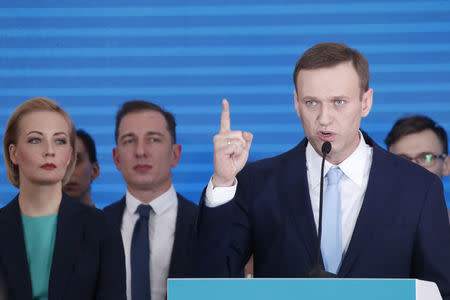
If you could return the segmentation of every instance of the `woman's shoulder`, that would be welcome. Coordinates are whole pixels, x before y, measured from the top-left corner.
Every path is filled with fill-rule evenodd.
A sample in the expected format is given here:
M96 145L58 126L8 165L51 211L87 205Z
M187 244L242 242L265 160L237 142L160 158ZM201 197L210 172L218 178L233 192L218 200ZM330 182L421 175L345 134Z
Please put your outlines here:
M95 207L83 204L76 200L64 195L61 205L60 213L65 214L62 216L71 216L72 222L77 222L83 226L88 233L103 236L108 236L113 234L112 229L114 227L103 211Z

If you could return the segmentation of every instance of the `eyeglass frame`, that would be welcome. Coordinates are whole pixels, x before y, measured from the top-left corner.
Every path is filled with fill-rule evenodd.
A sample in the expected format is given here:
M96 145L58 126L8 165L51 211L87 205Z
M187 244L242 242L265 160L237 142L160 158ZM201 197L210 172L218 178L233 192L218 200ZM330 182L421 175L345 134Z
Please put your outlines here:
M429 167L434 166L437 159L441 159L443 160L448 156L447 154L443 154L437 155L438 154L424 152L414 157L410 157L406 155L402 154L399 155L404 158L414 162L422 166L427 166ZM427 162L427 159L431 160ZM425 158L428 156L429 158Z

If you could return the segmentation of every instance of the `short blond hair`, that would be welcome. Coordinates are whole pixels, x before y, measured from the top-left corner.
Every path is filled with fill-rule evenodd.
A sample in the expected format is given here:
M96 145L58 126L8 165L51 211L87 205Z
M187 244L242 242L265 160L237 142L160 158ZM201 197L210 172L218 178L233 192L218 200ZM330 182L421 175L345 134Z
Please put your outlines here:
M16 108L10 117L7 123L3 140L3 149L6 168L7 179L18 189L20 185L19 170L18 166L13 163L9 154L9 146L12 144L17 145L19 123L24 116L30 113L35 112L46 111L59 113L66 121L70 130L69 135L70 144L72 148L71 158L62 182L63 185L68 182L75 166L76 160L76 152L75 148L76 136L76 132L74 124L68 113L63 109L54 101L49 98L43 97L38 97L27 100Z

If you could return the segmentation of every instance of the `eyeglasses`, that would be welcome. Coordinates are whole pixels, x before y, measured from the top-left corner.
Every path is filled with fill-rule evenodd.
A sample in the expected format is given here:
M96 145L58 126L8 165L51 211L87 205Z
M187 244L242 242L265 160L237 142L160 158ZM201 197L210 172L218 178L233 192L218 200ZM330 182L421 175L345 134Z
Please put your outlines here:
M435 164L438 159L444 159L448 156L445 154L438 155L431 153L422 153L417 156L413 158L405 155L399 155L409 160L413 161L422 166L427 167L431 167Z

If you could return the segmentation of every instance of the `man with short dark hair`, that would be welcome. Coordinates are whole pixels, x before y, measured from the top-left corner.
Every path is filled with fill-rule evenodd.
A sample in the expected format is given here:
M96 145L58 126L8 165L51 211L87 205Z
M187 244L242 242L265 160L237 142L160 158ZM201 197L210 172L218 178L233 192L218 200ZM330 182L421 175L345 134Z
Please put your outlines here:
M80 128L77 132L76 148L77 156L75 168L68 183L63 187L63 191L73 198L87 205L94 206L91 195L91 183L100 175L100 167L98 163L97 158L95 143L91 136L85 131Z
M443 196L442 181L422 168L384 150L359 128L361 119L369 114L372 106L373 91L369 86L369 64L361 53L343 44L335 43L322 43L309 48L299 60L294 71L294 97L295 109L301 121L306 138L291 150L274 157L246 164L252 139L252 133L231 130L228 102L224 99L220 130L214 138L214 173L205 191L199 217L199 252L203 254L198 265L203 276L237 276L253 252L255 277L307 277L319 261L329 276L365 278L417 278L436 282L445 300L450 298L450 233ZM324 169L324 189L321 248L318 249L318 229L322 150L325 141L331 143L331 151L326 157Z
M115 132L116 146L113 150L113 156L116 167L120 170L127 186L126 195L119 201L105 208L105 212L120 227L124 244L127 276L127 298L133 300L147 299L164 300L167 296L167 277L190 277L192 273L194 226L197 214L197 206L176 192L172 183L172 168L178 165L181 154L181 145L176 143L175 129L176 125L174 116L157 105L146 101L135 100L123 104L117 114Z
M415 116L407 117L397 120L385 140L387 146L389 151L414 162L420 165L441 178L450 174L450 158L448 155L448 143L447 134L444 128L440 126L433 120L425 116L417 115ZM449 217L450 222L450 209L448 209Z

